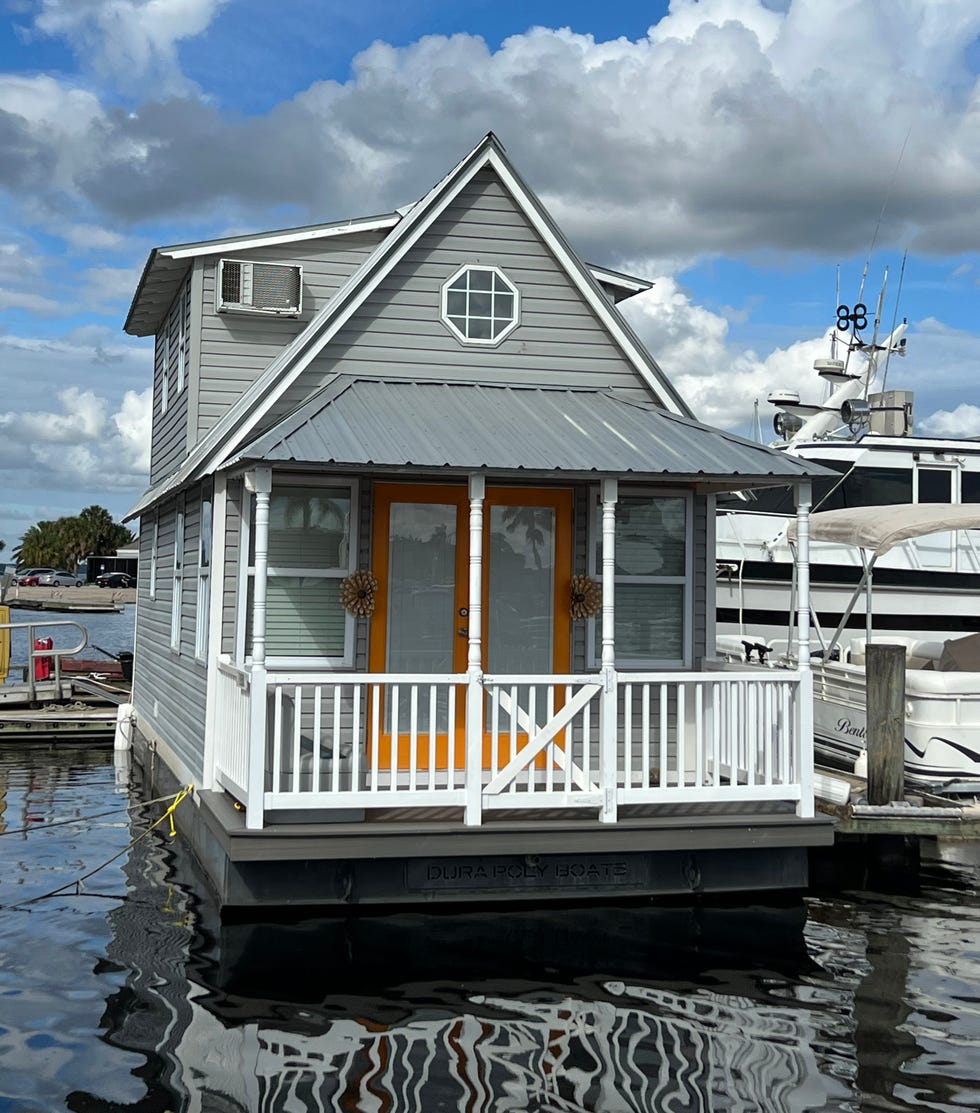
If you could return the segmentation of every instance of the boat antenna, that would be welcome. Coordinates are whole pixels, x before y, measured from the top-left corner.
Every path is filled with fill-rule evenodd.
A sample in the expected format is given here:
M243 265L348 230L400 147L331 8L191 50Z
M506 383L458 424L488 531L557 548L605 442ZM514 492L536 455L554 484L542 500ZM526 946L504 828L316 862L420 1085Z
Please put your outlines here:
M868 357L865 376L864 389L865 398L867 398L872 384L877 372L878 342L881 316L887 283L888 273L887 266L884 271L881 289L876 306L871 343L868 347Z
M889 337L895 336L894 335L897 324L898 311L901 295L908 250L906 249L903 255L892 323ZM889 342L888 349L885 356L885 360L882 377L881 390L884 391L886 386L888 369L891 356L894 350L894 344Z

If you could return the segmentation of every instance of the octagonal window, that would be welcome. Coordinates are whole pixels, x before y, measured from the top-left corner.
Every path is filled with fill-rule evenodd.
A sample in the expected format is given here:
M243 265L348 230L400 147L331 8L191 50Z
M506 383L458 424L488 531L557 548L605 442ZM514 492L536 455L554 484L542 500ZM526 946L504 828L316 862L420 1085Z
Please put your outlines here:
M442 287L442 315L450 328L463 342L492 345L499 342L518 324L519 292L499 269L495 267L466 266L459 271Z

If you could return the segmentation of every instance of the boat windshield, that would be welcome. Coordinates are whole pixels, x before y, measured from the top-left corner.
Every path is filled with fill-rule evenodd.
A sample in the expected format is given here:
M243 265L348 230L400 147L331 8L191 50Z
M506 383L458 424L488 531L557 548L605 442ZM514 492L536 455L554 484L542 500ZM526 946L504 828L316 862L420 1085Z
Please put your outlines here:
M812 458L812 462L841 473L842 479L818 478L813 480L813 510L843 509L860 506L906 504L912 502L913 487L911 470L906 468L853 467L848 460ZM762 513L790 515L795 513L794 495L790 488L773 488L754 492L755 498L744 505L744 509Z

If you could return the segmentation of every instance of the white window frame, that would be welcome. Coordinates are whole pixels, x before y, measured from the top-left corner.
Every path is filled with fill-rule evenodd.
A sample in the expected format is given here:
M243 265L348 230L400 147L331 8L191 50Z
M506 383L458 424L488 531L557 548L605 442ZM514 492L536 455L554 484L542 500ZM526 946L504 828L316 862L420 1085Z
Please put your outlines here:
M313 491L319 488L347 488L350 493L350 530L347 567L335 569L287 568L268 565L267 574L269 578L279 575L327 578L336 580L339 594L340 582L357 569L360 538L360 485L356 479L323 477L304 474L279 476L279 487L306 487ZM267 646L266 667L270 669L352 669L355 663L357 618L348 612L345 616L343 656L290 656L270 654ZM239 577L239 617L237 639L237 658L249 665L252 659L250 649L245 643L249 582L254 575L254 566L248 563L251 538L254 497L245 499L242 518L241 545L241 567ZM274 474L271 497L276 495L276 478Z
M159 517L155 516L152 524L150 554L148 594L151 600L156 600L157 574L159 543Z
M441 291L441 318L443 323L462 344L490 347L497 346L514 331L520 322L521 302L520 291L501 269L496 266L476 264L466 264L458 269L443 285ZM483 338L467 337L450 318L448 308L449 295L453 284L457 282L461 276L471 272L483 272L492 274L504 284L513 297L513 316L509 324L495 337ZM481 315L470 315L467 307L466 321L470 320L472 316L478 319L491 321L504 318L486 318Z
M186 296L187 292L186 287L181 290L179 297L178 318L177 329L178 333L178 340L176 374L176 394L180 394L183 390L185 385L186 308Z
M211 562L213 558L213 498L210 492L201 494L199 520L197 595L195 642L195 656L199 661L206 658L208 646L208 634L210 623L210 582Z
M694 517L695 503L692 490L682 488L628 487L620 483L616 508L618 522L622 501L630 497L684 499L686 506L685 550L685 571L683 576L656 576L616 575L614 583L645 583L683 586L682 610L684 626L681 658L624 658L616 645L615 650L616 670L643 669L690 669L693 665L694 619ZM602 504L599 487L592 487L589 494L588 547L588 574L601 583L602 571L596 562L602 558L597 554L601 541L601 526L597 523ZM586 643L587 664L590 669L598 669L602 662L596 650L596 630L602 614L587 621Z
M180 654L183 583L185 518L184 499L182 495L176 503L173 561L173 574L171 612L171 651Z
M264 260L248 260L229 257L217 259L215 267L215 313L236 312L254 313L285 317L298 317L302 314L303 291L303 268L301 264ZM257 265L280 267L296 272L298 297L296 306L282 308L257 306L248 301L231 302L223 300L222 294L223 284L223 273L225 264L234 264L242 267L242 292L251 295L253 267Z
M170 329L168 316L162 345L163 351L163 357L161 363L161 404L160 408L161 416L166 415L169 408L169 369L170 347Z

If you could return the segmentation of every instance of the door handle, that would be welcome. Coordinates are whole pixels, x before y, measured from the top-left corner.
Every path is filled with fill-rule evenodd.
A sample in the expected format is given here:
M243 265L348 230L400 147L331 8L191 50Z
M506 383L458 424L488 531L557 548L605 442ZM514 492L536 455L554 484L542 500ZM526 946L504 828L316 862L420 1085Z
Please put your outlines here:
M466 628L459 628L457 632L458 636L462 638L467 638L469 635L469 630Z

